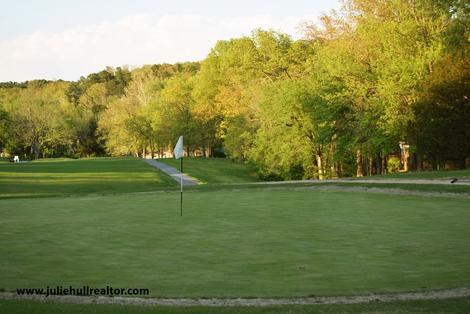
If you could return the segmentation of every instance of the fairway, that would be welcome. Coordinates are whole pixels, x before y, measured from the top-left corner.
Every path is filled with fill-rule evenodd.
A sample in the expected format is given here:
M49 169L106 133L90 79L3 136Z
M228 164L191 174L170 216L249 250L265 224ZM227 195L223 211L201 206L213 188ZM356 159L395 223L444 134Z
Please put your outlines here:
M195 177L203 183L243 183L260 181L256 174L255 169L252 165L245 164L240 162L236 162L225 158L184 158L184 167L183 171L191 176ZM180 161L172 158L168 158L166 159L157 159L159 161L174 167L180 170Z
M470 247L467 242L470 237L470 208L468 200L462 199L312 190L308 188L266 188L261 189L206 191L192 191L185 194L185 210L183 218L179 216L179 193L157 192L153 193L29 199L25 198L0 200L0 289L13 292L18 287L73 286L104 286L149 288L151 296L174 297L293 297L316 295L349 295L462 287L468 287L470 280Z
M177 185L172 179L141 161L130 158L111 158L63 159L51 159L17 164L7 163L0 164L0 198L23 197L29 197L85 194L94 193L116 193L129 192L152 191L156 189L169 188Z

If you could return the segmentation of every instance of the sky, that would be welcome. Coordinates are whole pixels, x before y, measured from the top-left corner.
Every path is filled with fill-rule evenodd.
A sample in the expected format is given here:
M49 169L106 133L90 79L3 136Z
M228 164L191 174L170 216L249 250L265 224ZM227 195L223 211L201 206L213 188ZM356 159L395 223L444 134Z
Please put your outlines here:
M295 39L301 36L301 24L307 22L316 22L319 16L339 7L339 0L233 0L229 1L203 0L52 0L20 0L3 2L0 11L0 81L24 81L34 79L56 79L75 80L90 73L99 71L109 66L114 67L128 65L133 67L145 64L170 63L203 60L217 41L248 35L256 28L272 29L289 34Z

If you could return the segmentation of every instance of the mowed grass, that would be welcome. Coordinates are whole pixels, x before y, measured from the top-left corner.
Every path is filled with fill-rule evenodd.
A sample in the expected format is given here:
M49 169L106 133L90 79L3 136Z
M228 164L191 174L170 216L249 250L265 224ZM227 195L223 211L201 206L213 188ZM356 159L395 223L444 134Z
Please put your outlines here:
M183 163L183 171L191 176L192 176L204 183L243 183L260 181L256 174L254 167L248 164L237 162L224 158L184 158ZM173 158L166 159L158 159L158 161L165 163L178 169L180 169L180 161Z
M197 314L275 314L288 313L292 314L323 313L391 313L395 314L400 313L466 313L470 307L470 298L454 298L443 300L427 300L380 302L374 302L363 304L343 304L321 305L300 305L278 306L259 306L251 307L243 306L215 307L193 306L153 306L119 305L87 304L67 304L48 302L29 301L19 300L0 300L0 312L5 313L16 314L43 313L47 314L64 313L78 314L87 313L91 314L98 313L105 313L116 314L131 313L154 314L158 313L171 314L186 314L190 313Z
M14 163L0 164L0 198L23 197L53 196L67 194L110 193L120 193L148 191L176 186L176 184L171 178L141 161L130 158L94 158L90 159L48 159L25 163L13 164Z
M437 194L442 193L451 193L470 194L470 185L458 185L450 184L446 185L438 184L406 184L398 182L399 183L369 183L365 182L357 183L342 182L332 183L328 182L315 185L313 184L310 186L327 186L346 187L355 188L388 189L398 189L407 191L412 192L432 192Z
M470 178L470 169L466 169L462 170L452 170L430 171L425 171L402 173L398 173L386 175L379 175L361 177L356 179L396 179L394 178L401 179L451 179L456 178L460 179L469 180Z
M344 295L436 289L470 286L470 203L464 199L311 190L307 188L282 187L244 190L194 191L185 193L184 216L179 217L179 192L170 192L29 199L25 198L0 200L0 289L11 291L23 287L81 286L127 288L149 288L151 296L170 297L295 297L315 295Z
M443 196L448 193L465 195L466 194L470 194L470 185L458 185L450 184L446 185L440 184L404 184L399 182L395 183L355 182L337 182L331 181L327 182L317 181L300 181L298 182L261 182L249 184L244 183L224 184L220 185L212 184L191 186L185 187L185 190L204 191L229 190L250 190L270 188L296 188L327 189L345 190L350 189L364 190L365 188L369 192L374 192L378 189L384 193L387 193L387 190L402 190L401 194L426 193L431 193L435 195Z

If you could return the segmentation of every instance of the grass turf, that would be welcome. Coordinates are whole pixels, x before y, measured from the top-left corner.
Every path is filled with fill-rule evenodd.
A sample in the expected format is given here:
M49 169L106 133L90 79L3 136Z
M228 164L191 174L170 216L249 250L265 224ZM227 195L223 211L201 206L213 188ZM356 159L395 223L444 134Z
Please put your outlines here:
M466 180L470 179L470 168L465 170L452 170L430 171L411 172L405 173L398 173L386 175L382 175L366 176L358 178L356 179L396 179L394 178L403 179L450 179L455 178L466 179Z
M377 183L347 183L340 182L336 183L328 183L322 184L319 186L336 186L359 187L371 188L388 189L399 189L409 191L431 192L442 193L451 193L470 194L470 185L450 185L422 184L413 184L393 183L389 184Z
M243 163L233 161L223 158L184 158L183 164L184 172L198 179L204 183L243 183L260 181L256 175L254 167ZM157 159L160 161L176 168L180 170L180 160L169 158L167 159Z
M187 188L184 218L178 217L178 195L163 192L138 194L126 193L169 189L176 185L171 179L140 161L123 158L101 158L82 160L45 160L17 165L9 163L0 165L0 198L47 197L42 199L18 199L0 200L0 290L13 290L18 287L39 287L62 285L80 285L149 288L152 296L228 297L245 296L292 296L354 294L469 286L470 270L466 264L470 257L470 250L465 241L470 234L466 229L470 220L468 201L442 198L426 199L422 197L310 190L304 188L320 184L305 183L270 186L242 184L257 181L252 168L222 159L185 159L185 172L212 184ZM445 300L411 301L346 305L281 306L263 307L150 307L107 305L83 305L0 300L0 312L17 313L82 313L129 313L238 313L383 312L387 313L430 312L465 312L470 306L470 298ZM470 193L467 186L449 186L328 183L328 185L397 188L421 191ZM402 174L382 178L468 178L468 171ZM169 164L179 166L177 160L165 160Z
M256 307L229 307L161 306L106 305L96 304L67 304L48 302L43 302L11 300L0 300L0 312L5 313L17 314L42 313L52 314L57 313L69 313L73 314L77 313L111 313L115 314L128 313L138 313L147 314L152 313L185 314L189 313L204 314L263 314L296 313L300 314L315 313L430 313L466 313L470 307L470 298L454 298L456 299L436 300L398 301L388 302L375 302L363 304L311 305L270 306Z
M0 288L7 290L24 287L67 286L102 286L148 288L153 296L184 297L280 297L318 295L345 295L459 287L470 285L470 247L467 242L470 237L470 207L468 200L313 190L289 188L247 190L195 191L185 193L184 217L179 217L179 193L165 192L99 196L0 200Z
M278 188L301 188L322 189L330 187L335 188L339 188L343 187L350 188L375 188L382 189L385 194L387 189L398 189L413 192L433 192L437 194L444 193L470 194L470 185L451 185L423 184L384 183L351 182L279 182L271 182L267 184L260 183L254 184L247 184L243 183L237 184L208 184L184 187L186 191L210 191L233 190L275 189Z
M128 158L98 158L74 160L74 159L48 159L25 163L15 164L0 164L0 198L51 196L70 194L109 193L122 193L153 190L178 186L171 178L141 161Z

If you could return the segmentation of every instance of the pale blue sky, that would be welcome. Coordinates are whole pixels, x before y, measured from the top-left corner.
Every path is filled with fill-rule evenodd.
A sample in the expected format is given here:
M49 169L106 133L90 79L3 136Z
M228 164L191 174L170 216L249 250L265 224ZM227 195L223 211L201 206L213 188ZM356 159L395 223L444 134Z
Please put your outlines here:
M42 78L52 79L56 78L75 79L92 71L97 71L106 66L139 65L150 63L172 62L203 59L217 39L226 39L248 34L255 27L271 28L298 36L297 26L300 22L313 20L321 14L339 7L338 1L319 1L297 0L284 1L252 0L225 1L203 0L196 1L182 0L176 1L122 0L17 0L1 2L0 17L0 81Z

